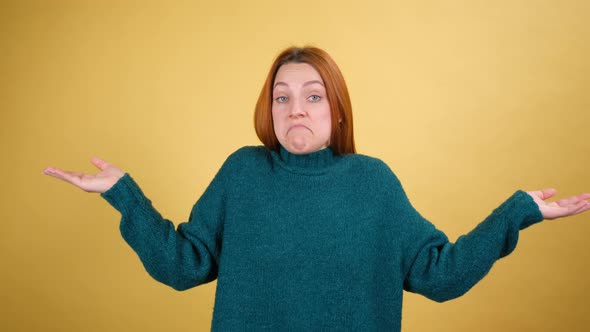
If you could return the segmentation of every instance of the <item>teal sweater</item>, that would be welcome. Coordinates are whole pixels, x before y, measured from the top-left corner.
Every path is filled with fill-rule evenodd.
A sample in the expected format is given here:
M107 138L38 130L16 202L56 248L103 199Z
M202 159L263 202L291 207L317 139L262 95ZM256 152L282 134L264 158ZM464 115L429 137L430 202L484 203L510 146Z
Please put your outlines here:
M135 251L152 277L178 290L184 290L217 279L217 285L212 330L229 331L257 330L286 331L328 330L343 331L400 331L403 290L419 293L436 301L445 301L461 296L485 276L495 261L514 251L520 230L543 219L535 202L524 191L518 191L473 230L453 243L412 207L398 179L381 160L357 154L336 157L329 148L306 155L294 155L281 148L280 153L270 152L263 147L245 147L232 154L223 165L207 189L193 207L188 222L176 226L158 213L128 173L102 196L122 214L120 229L123 237Z

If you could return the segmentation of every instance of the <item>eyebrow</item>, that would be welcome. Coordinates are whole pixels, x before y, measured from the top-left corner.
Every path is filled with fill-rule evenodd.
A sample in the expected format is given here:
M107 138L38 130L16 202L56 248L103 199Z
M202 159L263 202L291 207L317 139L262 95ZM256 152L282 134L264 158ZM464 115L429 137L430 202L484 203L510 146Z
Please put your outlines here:
M303 87L313 84L319 84L323 86L325 85L320 81L318 80L311 80L313 81L309 81L303 84ZM288 87L288 84L284 82L280 81L275 83L273 88L275 88L279 85L283 85Z

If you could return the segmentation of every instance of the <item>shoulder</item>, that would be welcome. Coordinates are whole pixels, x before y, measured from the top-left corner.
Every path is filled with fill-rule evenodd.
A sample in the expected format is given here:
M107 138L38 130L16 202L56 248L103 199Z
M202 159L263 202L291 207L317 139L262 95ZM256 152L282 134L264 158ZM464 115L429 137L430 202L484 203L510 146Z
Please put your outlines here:
M399 179L389 165L382 160L378 158L361 154L352 154L344 156L344 157L351 166L351 171L361 176L365 182L371 182L375 188L384 188L388 190L396 189L400 189L402 185Z
M367 171L372 172L383 175L393 174L391 168L382 160L378 158L366 155L360 154L351 154L343 157L356 168Z
M214 178L214 182L226 183L230 183L237 179L250 177L252 170L264 165L263 160L267 159L268 152L264 146L244 146L231 153L223 163Z
M269 153L267 149L263 146L245 146L238 149L229 155L223 165L221 169L227 169L233 172L246 169L253 166L261 167L263 165L268 162L269 157Z

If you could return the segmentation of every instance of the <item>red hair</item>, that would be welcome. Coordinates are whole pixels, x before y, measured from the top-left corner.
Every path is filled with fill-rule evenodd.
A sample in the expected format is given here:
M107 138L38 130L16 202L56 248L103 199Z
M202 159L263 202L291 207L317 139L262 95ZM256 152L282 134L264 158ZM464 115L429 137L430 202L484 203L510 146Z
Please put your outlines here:
M274 61L268 74L256 104L254 118L255 130L262 143L270 150L279 151L280 145L274 131L272 113L272 91L276 74L282 65L290 63L306 63L312 66L320 75L324 83L331 113L332 128L331 133L330 146L336 155L356 153L353 132L352 106L344 78L336 64L326 51L314 47L290 47L280 53Z

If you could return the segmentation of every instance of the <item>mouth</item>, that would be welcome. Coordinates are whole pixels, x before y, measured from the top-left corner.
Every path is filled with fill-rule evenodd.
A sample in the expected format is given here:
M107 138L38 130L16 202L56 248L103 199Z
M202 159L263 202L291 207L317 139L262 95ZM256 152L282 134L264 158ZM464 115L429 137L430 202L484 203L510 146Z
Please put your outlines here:
M311 132L311 129L306 126L302 124L297 124L295 125L294 125L290 127L289 128L287 132L288 134L291 130L296 129L306 129Z

